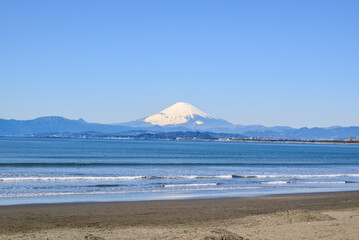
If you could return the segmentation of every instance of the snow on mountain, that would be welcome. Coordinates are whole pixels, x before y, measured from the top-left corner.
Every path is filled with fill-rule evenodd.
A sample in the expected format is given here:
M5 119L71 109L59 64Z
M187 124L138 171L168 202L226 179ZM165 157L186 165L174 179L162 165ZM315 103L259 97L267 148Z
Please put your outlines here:
M264 131L268 130L275 131L283 131L293 129L289 127L267 127L260 125L250 125L246 126L233 124L227 121L210 115L200 110L188 103L183 102L179 102L153 115L134 121L132 121L118 124L120 125L140 129L158 132L189 131L205 131L219 133L244 133L248 131Z
M121 125L126 126L152 130L159 131L211 131L220 132L229 128L233 128L235 126L233 124L225 120L216 118L200 110L188 103L179 102L155 114L138 120L125 123L121 123Z
M165 126L168 125L177 125L187 123L189 120L194 119L199 117L207 119L217 119L205 113L188 103L183 102L179 102L165 109L159 113L150 116L144 119L144 121L153 125ZM200 125L205 122L198 120L193 123Z

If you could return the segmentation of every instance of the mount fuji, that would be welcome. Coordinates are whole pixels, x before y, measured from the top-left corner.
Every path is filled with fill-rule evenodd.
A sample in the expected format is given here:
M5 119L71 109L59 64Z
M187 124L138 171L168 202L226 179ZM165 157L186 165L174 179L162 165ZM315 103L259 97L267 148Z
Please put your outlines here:
M183 102L179 102L153 115L134 121L125 123L121 123L121 125L131 127L145 128L171 130L185 130L214 131L218 132L222 129L227 129L235 128L235 125L225 120L214 117L198 109L192 105L188 103Z
M249 137L257 139L284 139L307 140L330 140L359 139L359 126L348 127L312 128L303 128L297 129L285 126L280 126L268 127L260 125L237 125L210 115L200 110L188 103L179 102L153 115L134 121L117 124L105 124L91 123L87 122L82 119L72 120L56 116L42 117L31 120L0 119L0 136L25 136L29 135L44 136L55 136L76 137L85 135L98 137L109 136L120 136L125 137L134 136L153 139L158 138L171 139L193 137L206 139L209 135L212 138L235 137Z

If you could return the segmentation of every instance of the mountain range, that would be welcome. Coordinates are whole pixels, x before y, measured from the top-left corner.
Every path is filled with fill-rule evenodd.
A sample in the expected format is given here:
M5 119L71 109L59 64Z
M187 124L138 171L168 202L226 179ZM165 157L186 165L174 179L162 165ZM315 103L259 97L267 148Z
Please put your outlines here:
M237 125L210 115L200 110L188 103L179 102L153 115L134 121L116 124L107 124L89 123L82 119L72 120L56 116L42 117L31 120L12 120L0 119L0 136L18 136L55 134L56 133L72 133L91 132L123 135L131 132L131 135L172 132L198 132L235 134L244 138L273 139L317 140L344 140L350 136L354 137L359 137L359 127L338 127L322 128L318 127L314 128L302 128L298 129L285 126L268 127L260 125ZM181 136L184 134L177 133ZM169 136L169 133L164 135Z

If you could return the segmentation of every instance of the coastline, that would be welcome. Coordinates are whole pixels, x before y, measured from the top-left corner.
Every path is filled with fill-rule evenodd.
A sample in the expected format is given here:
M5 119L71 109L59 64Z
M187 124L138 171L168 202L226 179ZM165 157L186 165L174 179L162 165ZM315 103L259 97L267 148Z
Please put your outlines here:
M55 136L57 137L51 136L25 136L17 137L13 136L8 138L28 138L61 139L92 139L115 140L138 140L161 141L192 141L197 142L195 141L216 142L233 142L256 143L293 143L316 144L334 144L355 145L359 145L359 141L354 140L352 141L330 140L288 140L278 139L280 140L274 139L204 139L198 138L192 139L178 138L180 139L158 138L143 138L125 137L127 138L119 137L85 137L87 138L79 137L65 137ZM1 137L7 137L5 136L0 136Z
M318 144L340 144L355 145L359 145L359 141L340 141L322 140L269 140L271 139L265 140L258 140L260 139L254 140L250 140L247 139L243 140L231 140L234 142L245 142L264 143L293 143Z
M105 239L213 239L299 239L307 238L314 239L355 239L359 233L357 226L359 219L359 190L350 192L312 193L302 194L278 195L262 197L253 197L183 200L167 200L132 202L86 203L37 204L27 205L0 206L0 239L27 239L31 238L42 239L85 239L95 239L95 236Z

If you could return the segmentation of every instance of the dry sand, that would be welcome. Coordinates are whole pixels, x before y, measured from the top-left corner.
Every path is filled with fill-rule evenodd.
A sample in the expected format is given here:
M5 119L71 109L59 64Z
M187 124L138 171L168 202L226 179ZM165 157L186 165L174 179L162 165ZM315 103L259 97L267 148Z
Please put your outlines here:
M354 192L328 193L288 195L283 195L267 197L198 200L184 200L137 202L93 203L52 204L8 206L0 206L0 239L144 239L269 239L359 239L359 191Z

